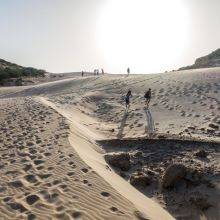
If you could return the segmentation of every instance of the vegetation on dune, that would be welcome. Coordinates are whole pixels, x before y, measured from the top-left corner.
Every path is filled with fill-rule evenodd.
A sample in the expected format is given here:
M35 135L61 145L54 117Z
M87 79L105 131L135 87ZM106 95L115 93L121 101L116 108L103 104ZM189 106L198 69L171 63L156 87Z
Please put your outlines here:
M22 80L22 77L44 77L46 72L45 70L36 69L31 67L23 67L16 64L11 63L7 61L0 59L0 83L1 85L5 83L4 82L11 79L15 79L15 84L21 84Z
M220 49L218 49L214 51L213 52L206 56L201 57L197 59L196 60L194 64L192 65L180 68L179 70L185 70L190 69L203 68L216 67L220 67Z

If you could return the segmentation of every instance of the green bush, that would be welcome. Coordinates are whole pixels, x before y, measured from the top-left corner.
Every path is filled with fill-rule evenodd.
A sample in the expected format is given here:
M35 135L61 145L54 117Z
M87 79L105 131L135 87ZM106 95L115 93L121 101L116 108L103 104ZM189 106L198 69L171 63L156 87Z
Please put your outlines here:
M3 70L9 75L9 78L17 78L22 76L22 72L21 69L14 68L10 68L8 67Z
M45 76L45 72L47 72L43 70L39 70L31 67L27 67L23 69L22 74L24 76L28 76L37 77L41 76L44 77Z
M17 78L15 82L15 85L18 86L22 86L22 78Z
M9 78L9 74L3 70L0 69L0 81L4 80L5 79Z
M20 79L22 77L44 77L46 72L45 70L39 70L31 67L23 68L7 67L4 69L0 69L0 79L1 85L4 80L12 78L16 78Z

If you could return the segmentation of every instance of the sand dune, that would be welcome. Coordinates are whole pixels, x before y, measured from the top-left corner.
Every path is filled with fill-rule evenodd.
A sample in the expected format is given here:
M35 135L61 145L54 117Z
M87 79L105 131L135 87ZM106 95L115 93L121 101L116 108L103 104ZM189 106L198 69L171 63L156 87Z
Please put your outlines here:
M219 165L220 117L219 112L220 68L176 72L164 74L140 75L125 77L121 75L110 75L95 77L77 77L31 86L4 88L0 89L1 115L0 146L1 160L0 169L2 180L0 186L0 218L7 219L66 219L172 219L170 212L176 219L219 219L219 177L220 169ZM202 178L208 180L210 184L201 182L196 186L188 188L182 183L174 190L162 192L158 190L157 185L167 166L173 163L181 163L189 169L193 167L202 174ZM108 165L104 159L105 154L111 154L125 152L131 156L131 167L129 171L122 172L117 168ZM129 182L137 172L144 172L149 169L155 174L154 181L144 189L132 186ZM190 195L197 192L206 194L207 202L213 206L203 210L190 203ZM124 96L128 89L132 90L133 95L128 113L124 110ZM143 97L145 92L150 87L153 92L150 108L146 109ZM203 148L208 155L205 161L192 155ZM147 139L152 132L156 133L153 138L156 142L148 143Z
M103 126L102 130L110 136L116 136L121 122L125 123L122 137L131 137L140 136L145 127L146 115L144 112L144 103L143 96L145 91L150 87L153 89L153 97L150 110L152 114L157 132L167 133L171 133L201 137L216 138L218 139L220 135L218 129L213 129L211 124L218 124L219 120L219 97L219 68L213 69L207 69L169 73L165 74L145 75L141 75L126 77L115 75L103 77L91 77L68 79L39 85L22 89L13 93L13 87L11 90L1 91L1 97L11 97L31 95L38 95L47 97L52 101L64 108L68 105L68 109L77 109L89 116L98 120L97 125L95 129L99 129L99 121L103 122L101 126ZM129 116L123 122L124 108L123 96L127 92L128 88L131 88L133 93L132 105ZM95 125L89 127L95 127Z
M81 160L73 148L68 141L69 127L64 117L55 112L52 108L47 107L29 98L17 99L1 100L2 107L1 114L1 153L1 186L0 194L1 198L0 213L1 218L6 219L33 219L36 217L39 219L49 219L53 218L60 219L130 219L138 218L139 213L132 203L124 198L105 181L97 175L95 171Z
M67 118L70 122L70 129L71 133L69 137L70 142L77 152L82 159L90 166L102 177L122 195L130 201L141 211L142 215L147 217L151 219L160 219L158 218L167 219L172 219L172 217L155 203L151 200L147 198L136 190L129 184L127 183L121 178L112 171L109 167L104 160L103 155L104 152L100 150L96 143L97 140L103 140L103 137L100 135L98 136L94 133L90 131L84 126L80 126L76 119L81 115L76 113L71 115L61 109L57 108L54 104L49 102L43 98L39 97L41 101L49 106L53 107L55 109ZM141 216L138 217L141 218Z

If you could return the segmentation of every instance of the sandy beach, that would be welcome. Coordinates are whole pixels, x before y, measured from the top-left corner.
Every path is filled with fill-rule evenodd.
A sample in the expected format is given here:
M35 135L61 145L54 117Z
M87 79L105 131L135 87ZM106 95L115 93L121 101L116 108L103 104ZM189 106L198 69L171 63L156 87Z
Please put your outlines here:
M153 219L157 220L176 219L220 219L220 107L220 68L210 68L157 74L132 75L128 77L124 75L85 76L75 76L66 79L26 86L0 88L0 171L1 175L0 192L0 219ZM129 88L132 92L131 105L127 113L125 109L124 97ZM150 87L152 91L152 98L149 109L145 107L144 94Z

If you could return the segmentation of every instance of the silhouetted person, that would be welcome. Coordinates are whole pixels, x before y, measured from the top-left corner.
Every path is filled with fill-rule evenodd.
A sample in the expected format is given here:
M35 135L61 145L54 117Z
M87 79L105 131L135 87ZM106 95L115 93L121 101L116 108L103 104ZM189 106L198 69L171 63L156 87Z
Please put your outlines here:
M127 70L127 74L129 77L130 72L130 68L128 66Z
M128 91L125 98L126 110L129 109L130 105L130 98L132 97L131 90L128 90Z
M82 78L84 75L84 71L81 72Z
M149 105L151 98L151 90L149 87L149 89L145 94L144 96L146 105L147 105L147 109L149 106Z

